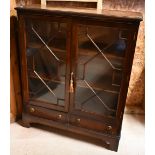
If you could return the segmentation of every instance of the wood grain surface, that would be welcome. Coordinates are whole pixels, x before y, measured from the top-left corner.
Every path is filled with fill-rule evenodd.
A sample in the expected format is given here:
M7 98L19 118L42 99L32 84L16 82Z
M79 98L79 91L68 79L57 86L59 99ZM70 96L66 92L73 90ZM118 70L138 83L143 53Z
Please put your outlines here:
M21 88L19 72L19 62L17 48L17 34L16 36L17 22L16 13L14 9L15 3L16 5L15 0L11 0L10 7L10 105L11 109L10 110L10 114L11 122L14 122L16 119L16 117L21 115L22 109L22 103L21 92Z
M137 106L141 106L144 107L144 88L145 90L144 84L145 66L144 57L145 59L144 48L144 35L145 23L144 25L145 19L143 15L143 20L140 25L137 41L136 47L136 51L134 57L133 65L132 70L130 81L130 83L128 91L128 95L126 105L132 106L133 108L134 104L137 108ZM144 16L145 11L144 7L145 1L143 0L104 0L103 4L103 8L106 9L113 10L132 11L138 11L142 13ZM14 8L17 2L19 2L19 0L11 0L10 3L10 15L16 15L16 10L15 12ZM30 0L28 1L31 5L31 3L35 4L39 4L42 2L39 0ZM16 105L12 100L11 103L15 108L16 106ZM63 5L63 2L61 2L61 5ZM16 76L20 76L16 73L13 73L18 75ZM64 1L64 6L66 5ZM91 7L96 7L92 5ZM20 101L19 104L20 106Z

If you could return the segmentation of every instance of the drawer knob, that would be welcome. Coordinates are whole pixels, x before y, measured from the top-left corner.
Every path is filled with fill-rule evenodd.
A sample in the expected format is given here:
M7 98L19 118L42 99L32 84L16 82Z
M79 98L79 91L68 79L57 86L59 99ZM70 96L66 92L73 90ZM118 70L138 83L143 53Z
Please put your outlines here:
M79 117L77 120L77 122L80 122L81 121Z
M110 142L106 141L106 144L109 145L110 145Z
M62 117L62 115L60 113L58 116L58 119L61 119Z
M108 130L111 130L112 128L112 126L108 126Z
M35 109L33 107L30 107L30 112L33 112L31 113L35 112Z

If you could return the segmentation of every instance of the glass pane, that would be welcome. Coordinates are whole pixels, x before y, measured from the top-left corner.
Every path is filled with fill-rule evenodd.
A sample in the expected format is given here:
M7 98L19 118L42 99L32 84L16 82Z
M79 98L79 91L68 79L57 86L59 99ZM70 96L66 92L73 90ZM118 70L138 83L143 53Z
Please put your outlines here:
M65 102L65 92L66 58L66 33L67 25L64 23L53 22L43 21L31 20L27 20L26 25L27 48L26 53L27 59L28 75L29 91L30 99L41 101L61 106L64 106Z
M118 99L122 77L123 63L124 61L126 45L128 34L127 30L121 30L116 28L112 28L100 26L84 26L80 25L78 31L78 51L77 62L76 79L75 102L75 108L79 110L100 115L111 116L115 116L116 114Z

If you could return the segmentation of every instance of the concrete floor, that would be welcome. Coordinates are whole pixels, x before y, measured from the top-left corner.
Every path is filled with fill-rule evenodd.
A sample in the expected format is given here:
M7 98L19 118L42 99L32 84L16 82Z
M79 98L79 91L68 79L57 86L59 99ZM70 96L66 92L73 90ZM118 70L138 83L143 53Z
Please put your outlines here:
M59 131L55 132L56 129L50 129L46 127L37 126L29 128L25 128L18 124L21 122L17 123L12 123L11 126L11 155L115 155L113 154L122 155L144 155L144 121L144 116L142 115L135 115L125 114L123 123L122 132L122 136L120 141L119 148L117 153L112 151L110 151L100 146L80 139L76 139L72 136L68 137L65 133L60 134ZM52 130L53 132L50 131Z

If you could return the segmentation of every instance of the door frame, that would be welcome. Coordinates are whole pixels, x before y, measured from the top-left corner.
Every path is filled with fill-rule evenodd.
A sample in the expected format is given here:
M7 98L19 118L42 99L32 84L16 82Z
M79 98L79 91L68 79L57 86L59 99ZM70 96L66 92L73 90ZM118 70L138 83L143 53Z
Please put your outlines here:
M19 39L20 57L20 64L21 74L22 88L22 92L23 102L25 106L28 104L39 106L50 109L57 110L65 112L68 112L69 104L69 91L70 71L70 49L71 31L70 33L71 25L71 20L60 16L47 16L35 14L22 14L22 13L18 15L19 21L18 19L19 29ZM27 69L26 46L26 24L25 26L26 20L33 20L31 19L38 20L45 20L51 22L57 22L66 23L67 25L66 52L66 67L65 92L65 105L64 107L40 101L35 101L31 100L29 96L28 79Z
M132 40L134 37L137 29L137 25L131 24L132 23L118 22L118 23L113 21L112 19L108 21L107 19L102 21L99 21L94 19L90 19L80 20L80 18L72 21L73 25L72 26L72 37L74 40L72 39L73 43L72 41L71 50L72 48L71 55L72 59L71 64L71 72L74 72L74 85L76 88L76 64L75 64L78 52L78 46L77 48L78 42L78 25L92 25L109 27L113 28L111 27L122 29L126 29L131 32L128 36L127 45L125 52L123 67L122 75L122 79L120 88L120 92L118 96L118 100L116 112L116 116L114 117L108 117L104 116L94 115L90 113L83 112L79 110L75 109L74 104L74 99L75 93L70 94L70 106L69 111L70 115L78 115L102 121L103 122L116 123L117 121L120 122L119 120L123 118L124 109L125 105L125 101L126 99L127 93L131 70L132 64L132 60L134 53L134 47L131 52Z

